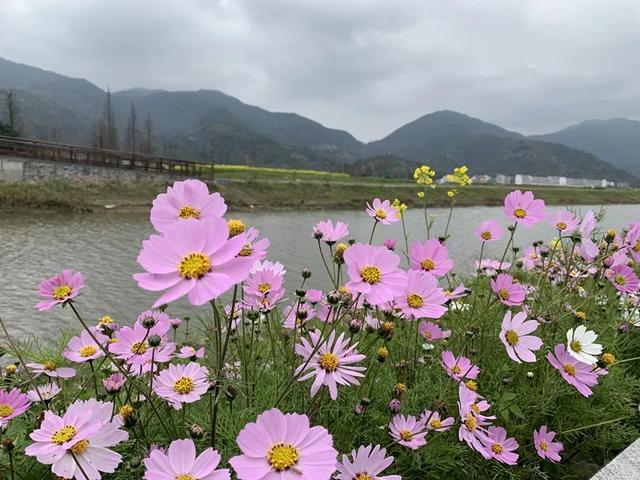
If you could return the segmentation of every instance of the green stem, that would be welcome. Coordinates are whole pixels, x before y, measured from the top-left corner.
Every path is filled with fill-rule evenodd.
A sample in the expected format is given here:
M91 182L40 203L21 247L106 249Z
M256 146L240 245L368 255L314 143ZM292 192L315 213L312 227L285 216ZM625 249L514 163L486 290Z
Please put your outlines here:
M583 430L609 424L618 422L636 416L635 415L630 415L622 417L589 425L572 429L562 432L563 436L569 433L572 433Z

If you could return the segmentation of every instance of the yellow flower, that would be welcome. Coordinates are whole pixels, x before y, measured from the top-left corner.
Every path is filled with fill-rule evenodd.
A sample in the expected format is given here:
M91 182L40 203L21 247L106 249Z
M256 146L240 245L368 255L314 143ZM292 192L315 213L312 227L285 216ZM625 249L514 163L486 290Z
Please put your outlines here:
M418 199L419 198L424 198L425 194L425 192L423 191L419 192L417 192Z
M426 165L421 165L423 166L417 168L414 172L413 177L419 185L433 185L433 178L435 175L435 171L430 168L430 167Z
M403 212L408 208L406 204L402 203L399 199L396 198L392 203L392 207L396 209L398 213L398 217L402 216Z
M452 198L456 195L456 191L454 190L450 190L447 192L447 196L450 198Z
M472 183L472 179L468 175L468 167L464 166L454 168L453 174L447 175L447 179L451 182L457 183L461 187L469 185Z

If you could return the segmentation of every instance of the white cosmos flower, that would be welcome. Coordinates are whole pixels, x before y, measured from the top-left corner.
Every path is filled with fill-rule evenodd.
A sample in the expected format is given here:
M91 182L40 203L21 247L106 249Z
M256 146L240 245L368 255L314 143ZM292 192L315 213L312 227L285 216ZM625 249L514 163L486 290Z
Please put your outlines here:
M594 331L586 329L585 325L580 325L574 329L569 329L567 332L567 352L578 361L591 365L599 361L595 355L600 355L602 352L602 345L595 343L597 335Z

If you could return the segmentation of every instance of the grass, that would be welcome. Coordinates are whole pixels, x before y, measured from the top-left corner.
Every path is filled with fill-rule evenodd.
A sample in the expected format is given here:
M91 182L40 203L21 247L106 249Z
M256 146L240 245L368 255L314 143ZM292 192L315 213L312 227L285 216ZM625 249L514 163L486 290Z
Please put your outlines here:
M393 181L381 179L362 179L333 174L330 179L314 172L290 173L291 177L285 178L275 169L239 169L234 167L227 172L228 176L220 175L211 187L221 192L231 207L241 209L246 208L358 209L375 197L392 199L399 198L410 206L420 206L423 202L415 196L418 189L414 183ZM95 183L56 180L36 183L0 183L0 211L15 211L35 209L56 210L62 212L85 212L105 209L104 205L113 205L120 208L147 208L157 194L165 191L170 182L142 181L134 183L114 182ZM519 187L533 190L536 196L543 197L548 204L631 204L640 203L640 189L604 189L541 187ZM513 190L516 186L482 185L473 185L462 189L456 201L457 206L480 205L502 205L505 194ZM447 189L440 187L427 192L429 206L448 206Z

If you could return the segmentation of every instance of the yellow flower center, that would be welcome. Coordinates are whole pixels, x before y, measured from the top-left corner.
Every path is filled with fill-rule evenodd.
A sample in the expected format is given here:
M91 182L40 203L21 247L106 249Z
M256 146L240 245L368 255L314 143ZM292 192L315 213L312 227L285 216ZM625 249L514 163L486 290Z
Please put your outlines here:
M377 267L373 266L366 266L360 271L360 275L363 281L371 285L379 283L381 279L381 271Z
M5 367L5 370L7 374L14 374L17 372L17 368L15 364L10 364Z
M193 218L198 219L200 218L200 212L192 206L191 205L187 205L183 207L182 207L179 213L179 217L183 219Z
M412 308L419 308L423 306L423 298L419 295L415 293L411 293L411 294L407 296L407 304Z
M263 294L269 291L272 287L273 286L269 283L262 283L258 285L257 290L261 293Z
M472 380L468 380L465 384L467 388L473 391L476 391L477 389L477 384L476 382Z
M381 209L377 209L375 212L375 216L380 219L385 219L386 217L386 213L385 211Z
M8 404L4 403L3 403L1 404L0 405L0 417L5 418L11 415L14 411L13 407Z
M410 441L413 437L413 433L409 430L403 430L399 432L400 438L404 441Z
M563 367L564 371L571 376L575 376L576 372L576 369L574 365L569 363L567 363L563 365Z
M426 259L422 261L421 264L422 269L426 271L430 271L434 269L435 267L435 263L430 259Z
M577 340L573 340L570 345L572 350L577 353L581 352L582 351L582 347L581 343Z
M77 432L75 427L71 425L67 425L54 432L51 438L51 442L52 442L58 445L61 445L69 441L74 438Z
M72 288L68 285L61 285L57 287L56 287L53 292L53 297L54 299L59 301L68 298L72 291Z
M557 229L560 230L565 230L567 228L567 224L563 222L558 222L556 225Z
M504 450L502 445L498 443L494 443L491 447L492 452L496 454L501 454L503 451Z
M334 353L326 352L320 355L319 364L321 368L328 372L333 372L337 370L339 363L338 357Z
M335 253L338 255L343 255L346 250L348 247L348 245L344 243L338 243L335 247Z
M203 253L195 252L189 254L181 259L178 268L179 275L186 279L200 279L211 270L211 262L209 257Z
M243 222L239 219L229 219L227 223L229 232L229 237L232 237L240 234L244 232L246 227L245 226Z
M514 212L514 216L521 219L522 217L523 219L526 215L526 211L525 210L521 208L517 208Z
M105 315L99 319L99 325L101 325L102 326L111 324L113 321L113 320L109 315Z
M247 257L251 255L252 254L252 250L250 245L249 244L245 244L241 250L238 255L242 257Z
M181 475L177 475L175 480L197 480L197 478L189 474L179 474Z
M71 452L75 455L79 455L85 452L89 446L90 442L88 442L90 441L85 439L78 442L71 447Z
M97 347L96 347L92 345L86 345L88 346L83 346L79 351L81 357L85 358L89 357L93 355L97 352Z
M486 241L490 240L492 237L492 235L490 231L484 231L486 232L482 232L481 235L482 239Z
M432 339L433 335L431 331L426 330L425 332L424 330L423 336L425 339L430 340Z
M626 280L624 276L620 275L616 275L614 280L618 285L623 286L626 284Z
M126 404L121 407L120 408L118 412L121 417L123 418L127 418L131 416L134 412L134 411L133 407L127 404Z
M587 315L586 316L586 312L582 311L576 311L575 314L576 317L581 320L585 320Z
M131 347L131 352L135 354L140 355L144 354L147 350L147 345L143 342L138 341L140 342L135 342Z
M465 426L469 431L474 431L477 426L477 422L476 418L472 415L471 414L467 414L463 422Z
M183 376L176 381L174 385L174 391L179 394L185 395L191 393L194 389L194 384L192 378Z
M632 248L635 252L640 252L640 240L637 240L635 244Z
M367 473L366 472L362 472L355 475L354 480L373 480L373 477Z
M440 419L432 419L430 422L430 426L435 429L440 428L442 423Z
M539 448L544 451L547 451L548 449L548 444L543 439L539 444Z
M56 365L55 362L49 360L42 363L44 370L48 371L52 371L56 369Z
M279 472L286 470L296 465L299 459L300 453L297 448L290 444L284 444L280 443L272 446L267 454L267 460L273 469Z
M602 360L605 364L610 365L614 363L615 363L616 359L614 355L610 353L603 353L601 357Z
M474 403L470 405L470 408L477 414L481 413L480 412L480 408L478 404L476 403Z
M504 300L508 300L510 298L510 294L508 290L504 288L503 288L498 291L498 296Z
M513 330L508 330L505 335L508 344L512 346L516 345L518 343L519 337L517 333Z
M460 374L461 372L461 367L457 365L456 365L452 368L452 372L456 374Z

